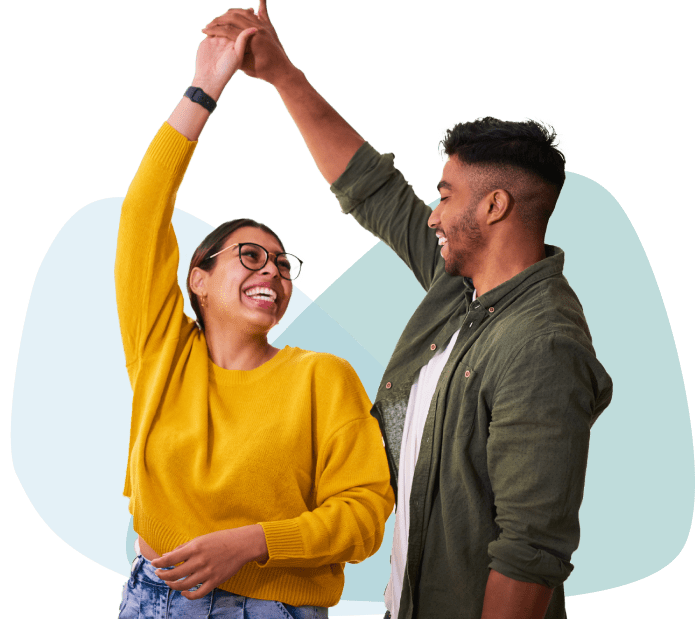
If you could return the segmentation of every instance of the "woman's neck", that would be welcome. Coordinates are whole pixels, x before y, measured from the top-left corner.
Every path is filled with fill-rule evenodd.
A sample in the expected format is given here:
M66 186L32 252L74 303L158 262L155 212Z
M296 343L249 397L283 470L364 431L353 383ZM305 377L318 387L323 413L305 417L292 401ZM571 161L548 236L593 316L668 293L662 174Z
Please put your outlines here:
M267 342L267 334L246 334L221 332L214 328L207 326L206 339L210 358L219 367L229 370L253 370L274 357L279 349L272 346Z

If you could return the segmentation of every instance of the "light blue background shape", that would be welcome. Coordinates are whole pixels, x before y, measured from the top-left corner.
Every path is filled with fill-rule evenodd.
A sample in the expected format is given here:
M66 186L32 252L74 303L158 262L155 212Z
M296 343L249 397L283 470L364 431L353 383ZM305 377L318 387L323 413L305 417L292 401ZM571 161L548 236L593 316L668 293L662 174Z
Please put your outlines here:
M660 570L678 555L688 536L694 501L693 453L687 403L674 341L658 287L637 236L620 206L606 190L587 178L570 173L549 229L548 241L566 250L565 273L583 303L598 355L615 381L614 401L593 428L585 497L581 513L582 545L572 558L576 568L566 584L567 595L601 590L633 582ZM37 276L26 317L17 368L12 415L12 451L16 473L38 513L61 539L98 563L127 575L132 531L124 553L124 532L130 529L126 501L121 495L128 444L131 392L125 371L114 298L113 264L121 199L106 199L82 208L63 228L48 251ZM286 317L270 336L274 343L328 351L350 360L373 397L393 347L403 327L423 293L404 264L380 243L360 259L313 303L296 285ZM343 600L371 600L372 604L343 603L334 613L377 613L387 577L393 518L389 519L382 550L359 566L347 565ZM181 248L180 283L184 282L189 255L212 227L176 209L173 221Z

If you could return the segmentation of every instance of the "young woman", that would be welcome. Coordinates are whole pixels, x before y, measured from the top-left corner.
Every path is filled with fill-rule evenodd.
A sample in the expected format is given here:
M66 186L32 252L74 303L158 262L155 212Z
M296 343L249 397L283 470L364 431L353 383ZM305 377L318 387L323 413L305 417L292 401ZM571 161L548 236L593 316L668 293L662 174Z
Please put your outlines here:
M177 283L178 251L171 220L176 192L213 105L240 64L247 41L256 31L249 28L234 42L209 36L199 46L194 83L150 145L122 207L115 272L119 315L129 377L134 393L125 494L128 498L141 553L126 584L119 617L325 617L328 607L339 601L344 581L343 563L361 561L377 550L394 501L378 423L369 414L370 403L359 380L348 363L334 356L287 347L281 351L268 344L267 333L284 315L301 263L269 228L250 220L236 220L219 227L202 242L191 261L187 287L199 324L183 315L183 298Z

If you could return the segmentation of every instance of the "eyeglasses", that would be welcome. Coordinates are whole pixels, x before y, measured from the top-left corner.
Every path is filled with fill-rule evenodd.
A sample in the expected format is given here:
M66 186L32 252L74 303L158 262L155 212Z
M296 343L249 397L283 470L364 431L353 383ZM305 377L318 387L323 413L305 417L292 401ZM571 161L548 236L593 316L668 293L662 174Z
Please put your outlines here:
M283 252L279 253L268 252L264 247L254 243L236 243L225 248L216 253L209 256L210 259L230 249L238 248L239 259L244 267L250 270L255 271L261 270L267 264L270 255L274 256L273 260L281 277L288 280L294 280L300 273L302 262L300 259L292 254Z

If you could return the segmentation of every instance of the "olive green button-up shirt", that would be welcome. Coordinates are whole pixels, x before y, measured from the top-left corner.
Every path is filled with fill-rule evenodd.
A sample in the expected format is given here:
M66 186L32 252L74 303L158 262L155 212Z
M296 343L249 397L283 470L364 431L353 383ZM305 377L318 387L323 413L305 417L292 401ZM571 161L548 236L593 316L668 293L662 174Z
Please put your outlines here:
M612 399L612 381L596 357L581 304L562 273L565 254L560 249L546 245L546 258L472 301L473 289L469 280L447 275L434 231L426 225L431 212L393 165L393 155L381 155L365 142L332 187L344 211L353 215L358 222L390 246L412 271L427 293L400 337L384 375L372 411L382 428L395 492L403 428L410 391L419 371L458 329L462 329L434 392L424 430L411 490L409 540L399 619L441 617L480 618L489 568L520 581L538 583L554 589L546 619L565 617L563 583L572 570L571 557L579 542L579 510L582 500L591 425Z

